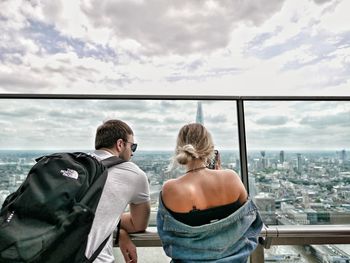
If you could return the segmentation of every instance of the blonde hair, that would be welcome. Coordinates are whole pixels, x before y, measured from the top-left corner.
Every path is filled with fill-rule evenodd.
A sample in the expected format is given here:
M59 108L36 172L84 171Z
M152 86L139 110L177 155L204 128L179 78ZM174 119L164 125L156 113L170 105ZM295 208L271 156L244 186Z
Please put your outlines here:
M198 159L205 161L209 159L213 158L214 152L214 144L211 135L204 126L198 123L192 123L186 125L181 128L178 134L176 147L175 152L175 161L182 165L186 165L189 161L193 160Z

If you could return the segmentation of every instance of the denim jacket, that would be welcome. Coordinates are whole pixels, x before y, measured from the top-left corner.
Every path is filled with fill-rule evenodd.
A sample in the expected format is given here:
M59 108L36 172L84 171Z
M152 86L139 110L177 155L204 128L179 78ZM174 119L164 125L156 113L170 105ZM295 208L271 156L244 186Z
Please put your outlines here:
M166 255L172 258L172 262L184 262L188 263L195 262L218 262L222 263L235 262L233 263L247 262L248 257L256 247L258 242L258 236L262 228L263 224L257 208L250 198L242 207L227 217L218 221L208 224L193 227L180 222L175 219L163 205L161 195L159 196L159 206L157 216L157 229Z

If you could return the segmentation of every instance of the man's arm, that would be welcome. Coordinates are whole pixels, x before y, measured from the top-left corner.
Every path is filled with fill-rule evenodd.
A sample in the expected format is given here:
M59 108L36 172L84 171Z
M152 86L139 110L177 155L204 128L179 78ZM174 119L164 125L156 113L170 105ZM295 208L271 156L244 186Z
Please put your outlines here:
M147 228L150 215L150 202L147 202L139 204L130 204L129 207L130 212L123 213L121 217L121 226L119 240L119 245L121 252L124 256L125 262L137 262L137 255L136 248L129 236L128 233L140 232L145 230Z
M121 228L125 230L129 233L132 233L144 231L147 228L149 220L150 214L150 202L144 202L146 203L136 204L130 204L129 207L130 212L124 213L122 214L121 219Z
M119 242L119 246L122 254L124 258L125 262L131 263L137 263L137 252L136 247L133 243L128 234L124 229L120 229Z

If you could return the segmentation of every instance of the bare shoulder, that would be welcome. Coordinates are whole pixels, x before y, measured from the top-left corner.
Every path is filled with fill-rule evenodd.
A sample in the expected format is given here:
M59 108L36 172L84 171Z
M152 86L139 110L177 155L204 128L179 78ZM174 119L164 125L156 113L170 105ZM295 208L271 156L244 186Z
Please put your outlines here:
M222 170L222 175L224 175L224 179L227 184L229 185L228 182L229 182L233 183L231 184L235 191L238 195L239 200L243 203L246 201L248 195L240 176L234 171L232 170L226 169L228 170Z
M177 179L173 179L169 180L165 183L164 184L162 188L162 199L165 206L173 211L181 212L183 211L187 211L189 206L188 203L188 198L189 194L187 190L188 187L185 186L181 180Z
M163 184L162 189L162 195L163 201L171 200L181 192L182 187L180 187L179 180L177 179L170 179Z
M224 169L226 170L220 170L220 172L221 172L224 177L225 175L225 179L229 179L234 181L235 182L240 181L241 183L241 179L239 175L234 171L229 169Z
M176 190L176 188L178 184L177 179L172 179L168 180L164 183L162 187L162 191L163 195L166 194L170 193Z

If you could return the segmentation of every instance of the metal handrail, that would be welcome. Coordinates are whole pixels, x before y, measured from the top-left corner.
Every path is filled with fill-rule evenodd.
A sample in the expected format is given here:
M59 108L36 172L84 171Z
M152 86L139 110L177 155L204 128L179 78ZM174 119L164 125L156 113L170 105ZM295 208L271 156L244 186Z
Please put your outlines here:
M260 263L264 262L264 249L268 249L272 246L279 245L318 245L341 244L350 244L350 224L348 225L284 225L264 226L259 236L259 244L257 248L250 256L249 263ZM136 246L141 247L158 247L162 246L156 227L149 227L145 232L130 234L131 238Z
M261 243L265 248L269 248L273 245L295 245L318 244L350 244L350 225L280 225L274 226L264 227L261 232L260 237L262 238Z
M266 249L273 245L293 245L316 244L350 244L350 224L348 225L284 225L264 226L260 234L260 242ZM154 247L161 246L161 242L155 227L149 227L145 232L130 234L131 238L136 246L145 247Z
M145 94L142 95L138 94L54 94L32 93L0 93L0 99L84 99L102 99L106 100L125 99L133 99L138 100L142 99L147 100L212 100L227 100L258 101L256 100L265 101L291 101L295 100L308 101L350 101L350 96L245 96L223 95L167 95L151 94L153 95Z

